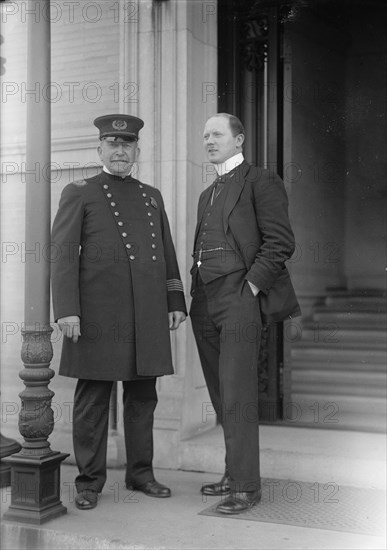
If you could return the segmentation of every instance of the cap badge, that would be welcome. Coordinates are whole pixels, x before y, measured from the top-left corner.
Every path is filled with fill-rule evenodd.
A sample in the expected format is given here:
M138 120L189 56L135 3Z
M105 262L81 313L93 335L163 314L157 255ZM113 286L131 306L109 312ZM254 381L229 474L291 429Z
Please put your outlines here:
M113 129L118 130L125 130L127 127L127 122L123 120L114 120L112 123L112 125Z

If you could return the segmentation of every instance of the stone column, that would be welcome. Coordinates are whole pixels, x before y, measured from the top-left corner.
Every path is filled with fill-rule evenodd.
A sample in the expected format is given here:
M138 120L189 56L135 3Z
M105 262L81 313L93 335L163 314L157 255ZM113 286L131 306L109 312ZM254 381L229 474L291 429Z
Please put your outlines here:
M0 433L0 485L1 487L10 485L11 476L10 473L10 465L3 463L2 459L15 453L19 451L21 447L19 443L12 439L5 436ZM5 67L6 59L0 56L0 77L5 73ZM4 36L0 35L0 46L3 42L3 37Z
M50 100L41 94L39 102L34 95L29 95L27 106L26 196L25 257L25 323L21 356L25 368L19 374L26 387L20 394L22 405L19 421L19 430L24 439L20 452L3 460L11 465L11 505L4 515L4 519L39 524L67 512L60 500L60 464L69 454L52 451L48 439L55 425L51 403L54 392L48 389L48 385L55 372L49 366L53 355L49 312L50 300L50 172ZM27 89L49 89L50 79L50 31L49 2L45 0L32 0L28 6L28 48Z
M185 2L178 0L160 1L142 0L138 3L137 46L132 51L137 58L127 60L128 72L138 89L138 103L131 106L133 114L138 114L145 122L140 141L139 179L161 190L169 220L187 300L189 306L190 268L198 198L202 190L209 185L202 164L205 160L202 145L202 134L205 120L217 111L217 25L216 2ZM177 468L184 466L182 442L214 426L215 414L207 414L210 402L189 320L171 335L175 376L160 377L157 384L159 400L155 415L154 433L155 447L154 465L158 467Z

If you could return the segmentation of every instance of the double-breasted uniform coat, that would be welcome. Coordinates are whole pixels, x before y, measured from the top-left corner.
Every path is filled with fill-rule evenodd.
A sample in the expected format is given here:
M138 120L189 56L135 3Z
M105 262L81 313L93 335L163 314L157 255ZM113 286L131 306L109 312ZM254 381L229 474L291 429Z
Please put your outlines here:
M170 340L168 311L186 311L183 289L162 196L158 190L129 176L122 178L103 171L95 177L71 183L63 189L52 232L52 244L57 256L52 264L53 309L56 320L68 316L79 316L81 336L76 343L64 337L59 373L65 376L78 378L74 399L73 420L74 451L79 471L75 481L78 493L88 491L101 492L106 480L106 462L109 404L113 381L123 381L123 408L126 454L125 485L138 487L154 479L152 466L153 454L153 421L157 398L155 377L173 373Z
M55 319L73 315L80 316L81 336L75 345L69 338L64 338L59 374L76 378L98 380L131 380L141 376L159 376L173 373L168 322L168 311L186 311L183 290L168 221L160 191L129 176L125 178L102 172L95 177L71 183L64 188L52 232L52 242L56 255L52 265L53 306Z
M169 496L169 489L154 483L153 466L153 429L154 411L157 404L156 377L173 373L169 327L169 312L186 312L184 293L163 200L159 191L126 174L138 155L137 142L144 122L136 117L124 114L108 114L94 119L101 142L98 152L104 165L103 171L95 177L74 182L64 187L52 231L52 248L56 253L52 266L52 291L55 320L61 320L67 335L72 316L80 319L75 335L64 337L59 374L79 379L75 390L73 412L73 445L79 473L75 480L78 493L76 504L78 508L87 509L96 505L96 493L101 492L106 480L106 462L110 397L114 381L123 381L123 413L126 455L126 487L142 488L150 482L154 496ZM185 317L181 314L174 317L174 324Z

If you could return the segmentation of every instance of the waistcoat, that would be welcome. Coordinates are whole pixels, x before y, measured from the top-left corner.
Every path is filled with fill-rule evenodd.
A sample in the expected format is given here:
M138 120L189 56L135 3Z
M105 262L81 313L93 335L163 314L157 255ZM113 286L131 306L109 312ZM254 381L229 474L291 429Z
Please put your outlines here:
M242 269L246 269L244 262L239 256L230 246L227 241L223 223L223 213L229 187L233 183L229 180L217 198L211 203L212 193L209 199L203 214L200 224L197 239L195 243L195 251L194 258L197 268L204 283L208 283L217 278Z

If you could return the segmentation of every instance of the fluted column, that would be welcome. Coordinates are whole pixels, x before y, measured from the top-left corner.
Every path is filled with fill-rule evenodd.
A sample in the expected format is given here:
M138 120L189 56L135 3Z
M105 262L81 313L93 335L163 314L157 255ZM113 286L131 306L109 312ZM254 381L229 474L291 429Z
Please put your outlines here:
M53 355L50 320L50 266L47 254L41 254L40 250L47 250L50 242L50 128L50 98L41 98L38 102L32 94L27 100L26 198L25 257L25 325L21 355L24 367L20 374L26 388L19 394L22 404L19 420L19 430L24 439L20 452L3 460L11 465L11 505L4 515L4 519L40 524L67 511L60 501L60 463L69 455L51 450L48 438L55 426L51 402L54 392L48 389L48 385L55 372L49 367ZM27 89L31 90L38 85L43 89L48 89L50 82L50 33L49 0L34 0L29 3L28 30Z
M10 467L8 464L4 463L2 459L15 453L19 451L21 447L19 443L12 439L7 437L0 433L0 485L1 487L10 485ZM6 72L5 66L6 62L6 58L0 57L0 77ZM0 35L0 46L3 42L3 37L4 36Z

